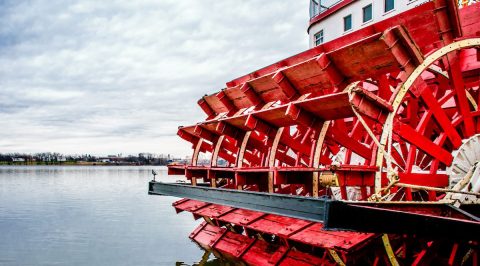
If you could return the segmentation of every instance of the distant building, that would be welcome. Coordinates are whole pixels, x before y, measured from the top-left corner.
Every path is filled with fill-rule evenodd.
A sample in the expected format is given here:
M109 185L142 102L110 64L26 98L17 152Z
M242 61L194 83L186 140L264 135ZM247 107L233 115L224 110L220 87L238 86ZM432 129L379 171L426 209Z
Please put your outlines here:
M15 157L11 159L13 160L11 161L16 162L25 162L25 158L19 157Z
M150 153L139 153L138 157L141 158L149 159L153 159L154 158L154 154Z

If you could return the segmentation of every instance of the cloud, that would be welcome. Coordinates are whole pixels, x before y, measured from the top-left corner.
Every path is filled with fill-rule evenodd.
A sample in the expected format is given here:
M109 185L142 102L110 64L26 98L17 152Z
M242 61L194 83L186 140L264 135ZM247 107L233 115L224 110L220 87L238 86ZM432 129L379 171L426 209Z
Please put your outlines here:
M195 102L203 95L220 90L230 80L306 49L308 44L306 29L308 18L308 1L289 0L285 1L184 0L94 1L5 0L0 2L0 140L1 152L25 152L54 151L68 153L135 153L143 151L182 155L190 154L190 145L176 136L177 126L193 124L205 117Z

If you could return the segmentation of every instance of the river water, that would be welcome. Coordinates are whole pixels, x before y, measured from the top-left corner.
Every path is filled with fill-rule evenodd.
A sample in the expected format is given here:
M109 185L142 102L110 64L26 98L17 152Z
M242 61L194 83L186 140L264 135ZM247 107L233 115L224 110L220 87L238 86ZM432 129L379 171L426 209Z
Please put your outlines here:
M192 265L200 261L205 252L187 237L200 222L193 219L191 213L182 213L177 216L171 204L178 198L147 195L148 181L152 179L151 170L155 169L158 173L157 179L175 182L179 177L166 176L166 167L121 166L0 166L0 265ZM218 264L211 258L209 264Z

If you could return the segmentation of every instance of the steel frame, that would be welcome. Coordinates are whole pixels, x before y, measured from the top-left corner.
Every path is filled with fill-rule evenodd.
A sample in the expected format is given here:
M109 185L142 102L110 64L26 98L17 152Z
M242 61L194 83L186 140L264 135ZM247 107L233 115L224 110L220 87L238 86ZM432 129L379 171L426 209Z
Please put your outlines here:
M458 239L475 240L480 233L480 218L476 216L451 205L439 202L427 204L422 203L397 204L389 202L378 203L372 202L358 202L352 203L340 201L335 201L325 198L306 197L259 192L193 186L180 183L166 183L151 181L149 185L149 194L183 197L209 203L219 204L235 208L240 208L260 212L279 215L316 222L321 222L326 230L351 230L363 232L380 233L414 234L432 239L453 238ZM202 208L207 207L209 204L203 204Z
M237 208L242 208L257 211L302 219L319 222L325 221L330 200L308 197L304 197L261 192L245 191L217 188L202 187L176 183L164 183L151 181L149 184L149 194L163 195L188 198L206 202L220 204Z

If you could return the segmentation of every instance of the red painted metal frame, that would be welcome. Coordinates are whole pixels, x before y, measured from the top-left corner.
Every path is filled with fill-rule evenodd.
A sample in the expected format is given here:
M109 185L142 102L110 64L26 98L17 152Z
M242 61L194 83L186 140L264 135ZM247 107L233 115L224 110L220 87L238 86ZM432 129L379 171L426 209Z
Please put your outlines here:
M401 85L403 76L423 61L423 55L432 45L441 46L444 38L439 32L446 23L451 23L451 28L458 28L457 19L451 19L435 24L436 20L444 18L449 11L440 7L449 5L444 1L435 1L374 25L370 30L362 30L348 35L357 41L345 46L336 48L335 43L343 43L342 38L329 45L336 49L330 52L321 52L322 47L318 47L228 83L227 88L216 94L203 97L198 103L209 116L206 121L193 126L181 127L178 134L196 147L195 152L209 152L213 155L210 166L200 167L193 163L185 168L187 178L219 179L224 177L228 179L227 186L273 192L284 191L279 180L287 180L278 172L290 168L311 172L296 180L305 187L301 195L318 195L315 178L325 171L331 171L332 156L344 149L344 160L339 164L360 163L362 182L346 182L342 172L335 173L341 184L342 198L348 199L345 186L361 186L363 200L372 192L373 180L369 171L374 167L376 147L353 113L351 105L362 114L375 132L384 121L387 114L392 111L390 100L392 87ZM428 116L420 121L410 120L407 124L408 115L395 123L395 141L399 143L401 150L394 150L392 155L407 172L402 175L408 183L420 185L444 186L446 177L427 172L422 178L416 174L409 174L410 168L405 165L419 163L408 159L407 143L419 147L413 151L417 158L433 157L444 165L449 165L452 158L449 150L430 140L425 125L432 125ZM415 88L424 87L420 102L425 105L415 109L421 112L426 107L444 131L449 142L453 141L453 148L458 147L462 137L452 125L453 114L442 112L440 102L445 99L436 99L424 89L432 82L428 79L417 84ZM346 85L357 80L362 80L354 91L352 100L343 90ZM326 135L319 141L320 129L326 121L331 121ZM394 23L404 22L400 25L378 33L378 31ZM218 166L218 158L225 159L227 168ZM469 117L469 111L460 106L463 117ZM317 169L318 165L325 165L325 170ZM469 10L464 17L470 21ZM178 174L178 166L174 166ZM466 98L460 98L464 103ZM411 126L423 122L415 127Z
M323 224L298 219L235 208L214 204L210 204L193 200L184 199L173 203L177 212L186 211L192 212L195 218L209 217L208 222L203 222L189 237L207 249L214 249L231 259L240 260L253 265L324 265L332 262L328 250L333 250L345 258L350 258L362 248L369 244L372 240L378 238L373 234L339 231L335 232L323 230ZM304 252L299 252L295 247L306 246L316 248L318 253L324 254L324 257L314 256ZM269 243L250 236L260 234L264 237L274 235L278 238L275 243ZM226 228L221 227L225 225L230 225ZM241 230L244 234L238 234ZM265 250L272 250L266 253Z
M222 228L203 222L189 237L207 250L213 249L221 254L231 260L242 261L250 265L300 265L304 266L321 265L332 265L327 259L314 256L304 252L297 251L281 245L271 245L266 242L250 238L247 236L230 232L226 228ZM269 250L269 252L264 251Z
M384 162L380 167L376 165L378 147L357 116L361 116L375 137L380 138L388 115L395 111L391 153L401 183L442 188L449 186L449 177L442 172L452 163L452 152L462 144L462 140L480 132L480 112L473 104L480 105L480 53L478 47L451 52L436 61L417 78L396 109L393 101L407 79L423 62L426 57L457 40L480 37L480 3L457 10L454 0L435 0L390 18L228 82L225 89L202 98L197 102L207 116L206 120L196 124L179 128L178 135L192 144L194 151L190 165L169 165L169 174L183 174L195 185L199 178L217 187L318 197L324 195L345 200L367 200L375 191L376 174L380 172L380 186L385 187L388 183ZM351 261L348 253L367 244L378 236L347 232L328 233L322 230L322 225L295 219L187 200L173 204L177 211L189 211L208 220L190 237L205 247L222 251L232 257L252 264L265 263L280 264L286 261L299 263L298 258L305 255L288 250L288 243L296 243L323 250L323 254L304 261L308 265L342 260ZM425 196L422 192L393 187L389 190L397 200L438 200L445 194L431 191ZM278 246L278 253L266 254L268 241L254 240L252 231L262 235L274 235L284 243ZM211 159L208 165L198 165L199 153L208 153ZM428 248L414 256L419 263L428 253ZM243 229L244 234L223 228L228 225ZM432 250L438 244L429 244Z

